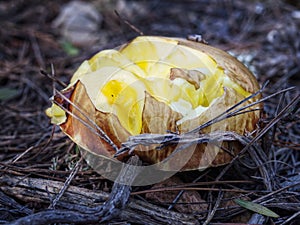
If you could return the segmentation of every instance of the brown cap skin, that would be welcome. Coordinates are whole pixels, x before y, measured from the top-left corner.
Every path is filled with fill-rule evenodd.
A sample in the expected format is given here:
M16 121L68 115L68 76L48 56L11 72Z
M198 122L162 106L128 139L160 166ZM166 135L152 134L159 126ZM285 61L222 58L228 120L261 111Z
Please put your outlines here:
M221 67L225 69L225 73L229 78L237 83L242 87L248 92L253 93L260 89L259 85L256 79L252 73L246 68L244 64L243 64L234 57L220 49L211 46L206 44L196 42L183 39L178 39L180 45L190 47L198 50L212 57Z

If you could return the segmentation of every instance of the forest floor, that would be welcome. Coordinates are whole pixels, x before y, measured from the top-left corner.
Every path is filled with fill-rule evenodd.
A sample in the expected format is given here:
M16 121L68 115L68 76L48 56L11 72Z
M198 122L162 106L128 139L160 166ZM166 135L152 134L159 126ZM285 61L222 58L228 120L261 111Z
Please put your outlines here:
M47 223L68 224L88 224L97 223L97 218L91 217L109 196L113 183L99 175L82 160L75 144L60 131L58 127L52 125L44 112L51 104L49 99L53 93L53 81L43 74L54 74L58 80L67 83L80 64L100 50L115 47L128 41L139 34L180 37L184 38L191 34L201 34L209 44L231 52L255 74L261 86L269 81L263 92L264 97L272 96L264 101L264 118L259 122L266 127L263 134L255 143L262 151L255 157L247 152L243 158L225 166L199 171L179 173L173 180L159 186L161 192L151 192L152 186L133 188L128 205L118 216L110 219L108 224L247 224L300 224L300 116L299 112L300 68L300 5L298 1L278 0L267 1L239 0L159 1L103 0L83 1L94 6L95 12L90 12L88 21L83 21L74 33L68 33L65 26L70 16L59 18L60 10L71 1L64 0L52 1L18 0L0 1L0 204L0 224L22 224L18 219L27 218L27 224L43 224ZM280 217L264 216L253 209L259 207L248 202L257 203L275 212ZM180 191L174 187L180 184L184 193L178 202L172 203ZM249 210L236 203L236 199L247 200ZM78 33L90 34L81 39ZM77 11L73 9L70 13L76 15ZM271 95L288 88L280 94ZM257 211L265 213L265 208ZM56 88L61 89L57 83ZM200 181L194 182L201 177Z

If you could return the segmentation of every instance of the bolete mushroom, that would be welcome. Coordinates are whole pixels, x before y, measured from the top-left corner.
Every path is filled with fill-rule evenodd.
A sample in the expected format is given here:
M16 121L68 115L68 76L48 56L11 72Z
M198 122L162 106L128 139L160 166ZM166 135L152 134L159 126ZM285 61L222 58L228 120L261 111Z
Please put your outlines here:
M239 102L259 90L258 82L251 72L241 63L232 56L221 50L205 44L178 38L174 38L151 36L140 36L127 43L115 49L102 50L89 60L84 61L74 74L68 86L58 94L54 96L54 103L47 111L47 115L51 117L52 123L59 125L62 131L67 135L87 153L93 156L93 167L98 159L106 159L114 161L127 159L126 153L114 158L117 149L132 136L146 133L159 134L175 133L182 134L190 131L202 124L212 119ZM204 169L210 166L219 166L227 163L231 160L233 155L240 151L240 146L235 143L226 142L219 145L195 144L191 150L191 155L180 168L181 171L186 170ZM259 105L255 105L250 107L248 112L224 120L202 130L202 134L220 130L227 131L232 131L242 135L253 131L260 116ZM145 162L152 164L160 162L168 158L177 147L173 145L158 150L151 144L150 146L137 146L133 153L137 155ZM176 157L176 159L168 161L162 168L167 171L174 169L173 164L180 164L181 157ZM259 99L260 94L246 101L242 105L247 105ZM231 148L232 155L220 148Z

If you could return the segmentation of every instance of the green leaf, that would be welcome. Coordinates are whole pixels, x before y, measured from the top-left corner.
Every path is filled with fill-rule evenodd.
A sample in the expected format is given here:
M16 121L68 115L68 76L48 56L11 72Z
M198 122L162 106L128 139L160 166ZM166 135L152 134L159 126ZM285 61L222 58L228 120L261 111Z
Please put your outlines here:
M280 216L271 210L259 204L248 201L247 201L240 199L234 199L235 203L236 203L242 207L243 207L250 210L260 214L263 215L270 217L278 218Z
M70 56L77 56L79 53L80 52L78 48L77 48L69 42L67 41L63 41L61 44L62 47L66 53Z
M7 100L17 95L18 94L18 90L16 89L9 88L5 87L1 87L3 88L0 88L0 100Z
M78 155L80 153L80 149L78 145L76 145L75 148L75 153Z

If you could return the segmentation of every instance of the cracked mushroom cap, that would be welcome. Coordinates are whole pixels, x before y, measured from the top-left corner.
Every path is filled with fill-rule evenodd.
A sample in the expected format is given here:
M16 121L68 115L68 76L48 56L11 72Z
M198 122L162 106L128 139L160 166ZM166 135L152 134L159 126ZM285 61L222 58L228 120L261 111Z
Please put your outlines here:
M101 51L90 59L83 62L73 76L68 87L61 91L61 93L54 96L55 103L45 112L51 117L52 123L59 125L62 131L94 158L113 160L125 160L127 155L121 155L116 159L112 158L116 151L131 136L147 133L164 134L171 132L182 134L190 131L219 115L237 103L259 90L259 86L256 79L246 67L236 59L225 52L211 46L183 39L151 36L140 36L118 48ZM180 163L180 154L185 154L184 151L193 151L189 160L183 163L181 170L203 169L212 166L222 165L228 163L234 154L239 153L240 147L237 143L224 142L220 146L203 144L197 144L179 153L178 157L168 161L162 169L167 170L174 170L172 165ZM233 131L241 135L254 130L260 115L259 110L254 110L224 120L202 130L202 134L217 131ZM133 153L138 155L142 160L150 164L154 164L166 160L177 146L167 146L160 150L156 150L154 145L148 146L137 146ZM261 96L257 96L241 104L246 105L257 100ZM220 147L230 148L231 154L221 149ZM259 105L254 105L250 109L260 109ZM93 159L93 163L98 161Z

